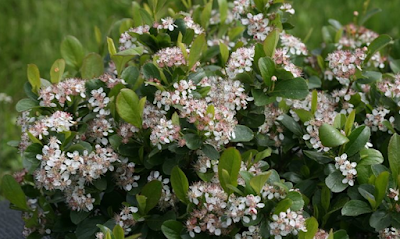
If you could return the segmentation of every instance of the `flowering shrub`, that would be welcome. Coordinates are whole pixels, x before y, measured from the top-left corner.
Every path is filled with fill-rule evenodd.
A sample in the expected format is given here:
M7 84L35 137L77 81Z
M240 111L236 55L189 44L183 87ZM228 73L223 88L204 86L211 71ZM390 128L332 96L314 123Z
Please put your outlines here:
M211 1L202 6L183 0L181 6L165 1L150 1L142 7L133 2L134 17L119 22L119 52L112 38L107 38L108 53L104 60L98 53L86 53L76 37L67 37L61 45L62 58L53 64L50 81L41 78L36 65L28 65L28 82L24 87L28 97L17 104L22 134L18 147L24 159L25 170L2 180L3 195L12 202L14 209L22 210L25 223L24 235L33 239L48 234L55 238L177 238L347 238L363 237L398 238L400 225L399 183L400 148L400 102L400 43L361 26L373 12L368 13L357 22L344 26L333 20L323 29L324 41L321 48L311 51L297 38L288 33L292 25L288 22L295 11L288 2L259 0Z

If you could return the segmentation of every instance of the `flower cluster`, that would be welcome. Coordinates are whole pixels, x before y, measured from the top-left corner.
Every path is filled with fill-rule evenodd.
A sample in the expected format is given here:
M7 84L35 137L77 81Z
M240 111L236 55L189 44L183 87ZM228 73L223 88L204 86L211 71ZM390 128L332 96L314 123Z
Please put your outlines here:
M393 227L389 228L386 228L379 232L379 238L382 239L395 239L400 237L400 231L397 229Z
M357 48L354 52L348 51L338 50L334 52L329 54L326 60L329 61L329 67L332 71L335 77L344 85L348 84L351 79L355 74L357 69L361 71L361 65L365 59L366 55L364 49Z
M302 214L302 211L299 211L295 212L290 210L292 209L289 209L285 212L281 212L277 215L278 214L274 214L272 217L272 221L269 225L270 229L270 233L272 236L273 234L275 239L281 239L281 238L290 234L296 235L301 231L306 232L307 230L305 226L305 220Z
M164 48L159 51L155 54L155 56L157 60L156 61L159 67L174 67L172 66L178 67L182 65L186 65L186 61L181 49L178 47L171 47L167 48ZM189 50L187 50L187 53L189 53Z
M240 48L231 54L230 59L228 63L226 68L226 72L228 76L230 79L234 79L238 74L250 71L252 70L253 60L255 52L253 47L249 47L251 48Z
M335 168L340 170L343 176L345 176L345 177L342 181L343 184L349 184L350 186L354 186L355 178L357 175L357 170L355 169L357 165L357 163L355 162L351 162L348 160L347 159L347 154L342 154L341 156L337 157L335 157Z
M295 55L308 55L307 47L305 45L301 40L291 35L284 32L280 34L281 45L282 44L284 52L288 52L286 53L292 56Z
M12 100L11 96L8 96L8 95L4 93L0 93L0 102L11 103L12 101Z
M386 109L383 107L378 107L375 109L373 109L371 113L367 113L366 116L364 123L371 128L372 131L377 131L379 130L384 132L389 131L387 132L392 133L387 127L388 123L390 125L394 123L395 118L391 115L388 120L384 118L390 113L390 110Z
M247 18L242 18L241 21L243 25L247 25L247 33L255 39L260 41L264 41L269 33L272 29L268 26L269 22L269 19L264 17L262 13L256 14L258 15L252 15L251 13L247 13Z
M122 51L133 48L141 46L143 46L134 35L133 33L137 34L142 35L145 33L149 33L150 28L148 25L144 25L135 28L131 28L127 31L122 34L121 35L119 39L119 50Z
M161 182L162 182L162 188L161 197L158 204L161 210L164 210L170 207L174 207L177 202L177 198L176 198L175 194L173 194L170 186L170 182L169 178L163 178L159 171L152 171L148 177L147 179L149 182L153 180L157 180Z
M86 99L85 88L85 82L82 80L74 78L71 78L54 85L49 86L41 89L39 93L40 106L49 107L57 107L57 105L64 106L67 101L71 102L73 96L79 96Z
M136 223L144 220L144 218L141 218L138 214L138 209L137 207L129 206L125 206L118 215L115 215L115 222L124 229L125 234L127 235L131 231L131 227L134 226L135 226Z

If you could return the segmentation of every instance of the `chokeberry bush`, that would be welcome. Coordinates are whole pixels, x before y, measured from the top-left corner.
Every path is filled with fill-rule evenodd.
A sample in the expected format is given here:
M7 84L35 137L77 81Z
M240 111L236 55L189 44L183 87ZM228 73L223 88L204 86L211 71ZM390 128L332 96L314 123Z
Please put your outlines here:
M140 4L134 1L132 5L133 18L118 21L106 36L96 28L95 36L101 51L87 53L77 38L69 36L61 44L62 59L55 61L48 80L40 78L39 68L32 64L28 65L28 81L23 87L27 96L15 106L22 116L17 120L22 129L21 141L9 143L18 147L23 157L25 171L3 177L1 187L4 195L12 204L12 208L23 212L25 227L23 233L27 238L40 238L45 235L55 238L83 239L90 238L122 239L149 238L187 239L192 238L290 238L313 239L372 238L400 238L400 216L399 186L400 182L400 92L400 41L365 28L363 24L377 11L373 9L362 14L355 14L354 22L344 25L333 19L322 29L323 37L320 48L311 50L299 39L289 33L294 26L289 20L296 10L282 0L237 0L183 1L151 0Z

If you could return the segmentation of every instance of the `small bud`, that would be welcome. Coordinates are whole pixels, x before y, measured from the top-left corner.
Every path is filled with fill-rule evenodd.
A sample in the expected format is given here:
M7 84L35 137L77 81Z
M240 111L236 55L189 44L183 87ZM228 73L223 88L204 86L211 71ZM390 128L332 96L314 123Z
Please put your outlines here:
M273 81L277 81L277 77L276 76L272 76L271 79Z
M358 16L359 15L358 11L355 11L353 12L354 16Z

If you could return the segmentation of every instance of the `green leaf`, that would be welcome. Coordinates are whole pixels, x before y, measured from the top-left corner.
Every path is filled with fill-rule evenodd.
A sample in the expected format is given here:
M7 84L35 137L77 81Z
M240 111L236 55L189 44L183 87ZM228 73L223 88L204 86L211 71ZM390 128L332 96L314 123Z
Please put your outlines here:
M228 48L224 43L220 42L219 47L221 56L221 60L222 66L226 66L225 65L229 57L229 50Z
M291 117L286 114L283 114L279 120L280 123L295 135L298 136L302 136L303 134L301 126Z
M176 196L179 197L177 198L186 204L190 203L189 202L187 196L189 185L188 180L184 172L177 166L176 166L172 169L171 174L171 184Z
M389 142L388 151L388 157L390 167L396 186L400 168L400 137L398 134L394 134L391 138Z
M311 109L311 113L313 116L316 111L318 106L318 94L317 90L313 90L312 93Z
M148 79L153 79L151 78L159 79L160 81L161 77L160 72L158 68L153 64L151 63L146 63L142 68L142 72L145 78Z
M111 55L111 58L115 64L119 77L120 76L125 68L128 61L129 61L135 56L144 54L143 53L143 47L136 47L134 48L130 48L126 50L119 52L113 55Z
M126 67L122 73L121 78L125 80L125 82L132 86L131 90L135 90L137 89L141 86L144 81L143 79L139 77L140 73L137 67L133 66L128 66L127 69Z
M138 204L138 208L140 213L143 215L147 214L146 213L146 205L147 197L142 195L136 194L136 200Z
M315 151L307 150L303 150L303 153L308 157L311 159L312 159L320 164L325 164L333 161L333 159L325 155L323 154L325 153Z
M26 201L27 200L25 195L21 187L17 181L10 175L4 175L2 179L1 184L2 195L13 204L17 207L24 210L29 210Z
M192 150L196 150L196 149L200 148L203 142L200 136L196 134L186 134L182 137L184 138L186 142L186 146L190 149Z
M82 78L85 79L92 79L97 77L103 74L104 72L103 58L98 54L96 53L90 53L86 55L86 56L83 60L82 66L80 70Z
M382 11L382 10L378 8L373 8L375 9L372 9L367 12L366 13L360 20L359 23L360 26L364 25L367 20L376 14Z
M78 39L73 36L68 36L62 41L61 46L61 54L63 59L65 59L66 63L71 66L78 70L81 67L84 56L84 50L82 45Z
M361 150L360 151L360 161L359 161L357 166L371 165L384 163L383 162L384 160L382 153L380 151L373 149L369 149L365 148Z
M361 150L364 149L365 145L369 140L371 133L369 127L365 126L361 126L354 130L348 137L349 141L345 146L345 151L349 157L355 154Z
M389 213L383 210L378 210L373 213L370 218L369 223L371 227L375 228L376 231L380 231L390 226L392 219Z
M272 96L287 98L294 99L303 99L309 94L308 87L306 82L303 78L299 77L293 79L281 80L281 79L276 82L274 90L269 94Z
M231 142L247 142L251 141L254 137L254 133L253 132L249 127L242 125L236 125L234 132L235 137L232 137Z
M96 227L99 223L100 225L106 222L106 219L103 217L99 216L95 216L95 217L88 218L86 219L77 226L75 233L77 237L77 239L83 239L94 238L95 233L98 232L98 231L100 227Z
M258 65L263 79L265 84L269 87L272 85L272 79L271 79L275 74L275 64L273 60L269 57L261 57L258 61Z
M374 195L376 200L376 204L374 209L377 209L387 194L389 183L390 172L385 171L381 173L380 173L378 177L375 180L375 193Z
M115 55L117 52L112 38L107 37L108 49L108 53L109 51L110 56Z
M337 193L344 191L348 186L348 184L343 184L342 182L343 178L344 178L340 172L341 171L334 171L325 179L325 183L332 192Z
M80 211L72 211L71 209L70 214L70 218L72 222L76 225L77 225L88 217L91 213L92 212Z
M65 60L63 59L57 59L53 64L50 71L50 75L51 83L55 84L56 83L60 82L62 78L65 68Z
M321 204L323 208L327 213L330 205L330 199L331 195L330 195L331 193L328 187L324 186L323 188L322 186L321 195Z
M255 157L253 164L254 162L254 164L265 158L269 157L271 155L272 149L270 148L268 148L262 151L257 153Z
M376 206L376 201L374 195L370 193L372 192L373 193L375 189L372 185L368 184L363 184L358 187L358 190L361 196L365 198L370 204L372 208L375 208Z
M345 135L348 136L351 132L352 128L354 124L356 110L353 110L349 115L346 120L345 127Z
M224 24L228 14L228 4L227 0L218 0L218 7L220 15L220 21L223 25Z
M348 142L350 140L346 137L342 133L332 126L328 124L324 123L319 129L319 137L323 146L328 147L334 147L342 145Z
M153 208L157 205L161 197L162 189L162 184L161 182L157 180L152 180L154 181L151 181L144 186L141 191L141 195L146 197L147 198L146 201L145 214L146 214Z
M276 215L279 215L280 212L286 212L288 208L289 209L292 206L293 202L290 198L286 198L284 199L277 204L275 208L273 213Z
M21 99L16 105L16 108L17 112L23 112L32 109L40 107L38 104L38 102L33 100L29 98L23 98L25 99Z
M306 232L302 231L299 231L299 235L298 238L301 239L313 239L318 230L318 221L313 217L309 217L311 218L306 219L305 224L307 230Z
M307 110L303 109L293 109L293 110L298 116L303 123L309 121L313 119L314 117L313 113Z
M269 33L266 38L263 44L264 50L266 56L273 57L275 52L276 47L278 43L279 39L280 32L279 29L275 29Z
M275 101L275 97L269 97L263 90L259 89L252 89L251 91L254 99L254 104L257 106L263 106L274 102Z
M107 179L105 177L101 177L103 178L100 178L94 181L93 184L98 190L102 191L106 190L107 186Z
M162 224L161 229L164 235L167 239L181 239L181 233L184 227L183 226L180 222L173 220L169 220L167 221Z
M304 205L304 201L302 196L301 193L294 191L290 191L289 193L288 191L286 198L288 198L292 200L292 204L290 208L291 208L292 211L298 211L302 209Z
M350 200L344 205L341 211L342 215L347 216L356 216L372 212L372 210L369 205L365 202L360 200Z
M228 172L230 180L230 184L234 186L237 186L237 180L241 164L241 156L238 150L234 148L227 148L222 154L219 161L218 168L218 173L219 179L223 177L222 173L224 169ZM227 187L226 186L221 184L225 191L229 191Z
M389 35L383 34L373 40L368 47L368 50L366 60L365 58L364 62L368 62L371 57L378 51L387 45L392 41L392 39Z
M41 85L40 73L38 67L34 64L28 64L27 69L27 75L30 85L31 83L32 88L32 92L37 93L39 92Z
M205 155L211 159L215 160L219 159L220 156L218 151L214 148L214 146L208 144L204 144L201 149Z
M114 226L113 231L113 232L115 239L125 239L125 236L123 228L119 225L118 224Z
M258 195L261 191L271 174L271 171L268 171L268 172L260 174L257 175L250 179L250 185Z
M374 71L364 71L366 72L362 72L362 78L358 79L357 82L357 83L364 84L370 84L376 82L381 81L382 77L382 73Z
M213 2L213 0L210 0L205 6L201 14L201 18L200 22L202 27L206 30L209 23L211 15L212 8Z
M205 49L207 45L206 44L205 34L200 34L202 35L197 36L192 45L190 49L190 52L188 62L188 68L191 69L196 63L200 58L204 49ZM209 19L206 20L209 21Z
M137 127L137 128L141 128L142 123L142 119L141 117L142 113L140 110L139 99L135 92L129 89L122 89L118 95L117 97L116 104L117 111L121 118L127 122Z

